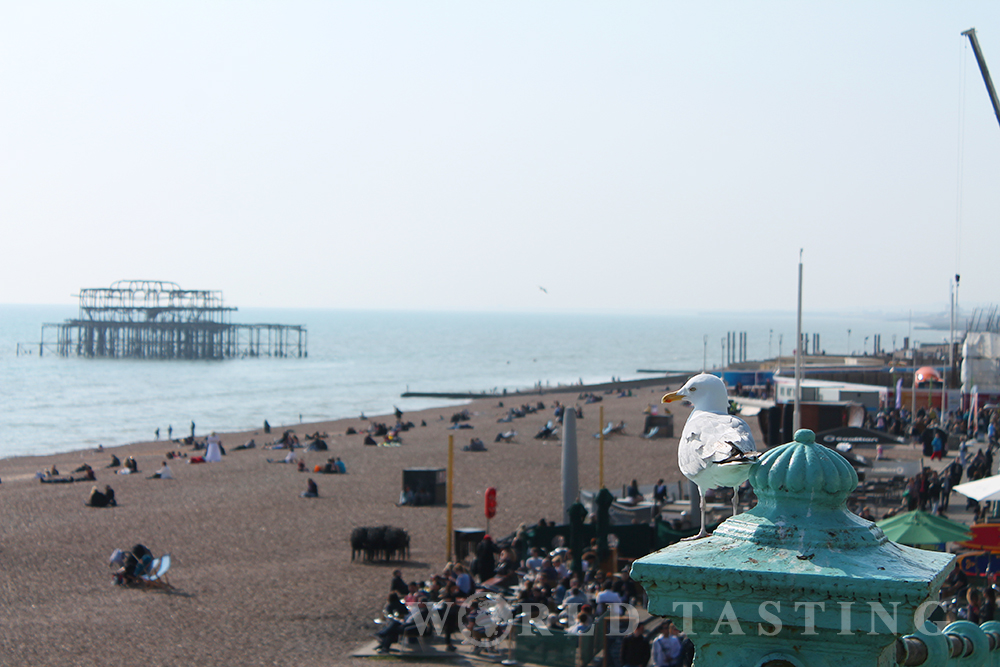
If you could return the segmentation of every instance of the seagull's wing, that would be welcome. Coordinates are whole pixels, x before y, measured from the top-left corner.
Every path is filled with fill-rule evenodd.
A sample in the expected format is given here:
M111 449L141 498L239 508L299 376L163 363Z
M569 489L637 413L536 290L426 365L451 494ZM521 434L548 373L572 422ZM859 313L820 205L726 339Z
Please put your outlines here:
M734 447L742 453L756 452L755 442L749 427L742 419L729 415L719 415L701 411L692 413L685 425L678 451L678 462L681 472L691 479L710 466L718 466L719 462L731 460L734 454Z

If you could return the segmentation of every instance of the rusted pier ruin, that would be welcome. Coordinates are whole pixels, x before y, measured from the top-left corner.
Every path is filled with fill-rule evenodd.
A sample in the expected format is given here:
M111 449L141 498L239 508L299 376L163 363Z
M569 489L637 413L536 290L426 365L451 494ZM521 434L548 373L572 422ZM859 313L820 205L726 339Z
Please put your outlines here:
M175 282L130 280L114 282L110 288L83 289L79 295L79 317L57 324L43 324L38 355L48 352L68 357L154 359L221 359L251 357L307 357L307 333L304 326L275 324L232 324L229 317L237 308L224 306L221 290L183 290Z

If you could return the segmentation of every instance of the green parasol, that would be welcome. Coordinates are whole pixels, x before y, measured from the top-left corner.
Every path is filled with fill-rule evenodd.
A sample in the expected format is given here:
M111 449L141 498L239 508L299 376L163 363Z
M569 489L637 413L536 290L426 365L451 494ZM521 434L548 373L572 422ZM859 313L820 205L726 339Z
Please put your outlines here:
M960 542L968 540L971 536L969 528L963 524L919 510L909 512L885 519L876 523L888 539L901 544L912 545L938 544L950 542Z

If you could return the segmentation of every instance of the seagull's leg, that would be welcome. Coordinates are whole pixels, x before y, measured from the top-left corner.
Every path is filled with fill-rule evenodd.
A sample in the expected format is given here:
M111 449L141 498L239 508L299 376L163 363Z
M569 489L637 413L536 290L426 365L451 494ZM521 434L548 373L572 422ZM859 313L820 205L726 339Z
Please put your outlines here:
M739 495L738 497L739 490L737 487L733 487L734 493L732 501L733 508L733 512L732 516L735 517L739 512Z
M700 499L700 529L698 534L683 539L682 541L699 539L708 536L709 534L707 530L706 519L706 500L704 491L700 486L698 487Z

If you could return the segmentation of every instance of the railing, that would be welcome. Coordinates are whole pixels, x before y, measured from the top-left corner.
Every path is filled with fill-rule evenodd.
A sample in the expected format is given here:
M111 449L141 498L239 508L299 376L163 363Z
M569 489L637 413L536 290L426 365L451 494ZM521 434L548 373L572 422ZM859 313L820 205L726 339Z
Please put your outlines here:
M949 625L942 631L928 624L928 632L904 637L896 643L896 661L898 665L906 667L949 667L953 666L990 667L1000 664L1000 622L991 621L978 626L968 621L957 621Z
M608 619L609 614L605 613L595 619L589 634L574 634L559 630L539 628L528 622L515 624L512 635L514 639L514 659L521 663L541 664L550 667L586 667L605 648Z

